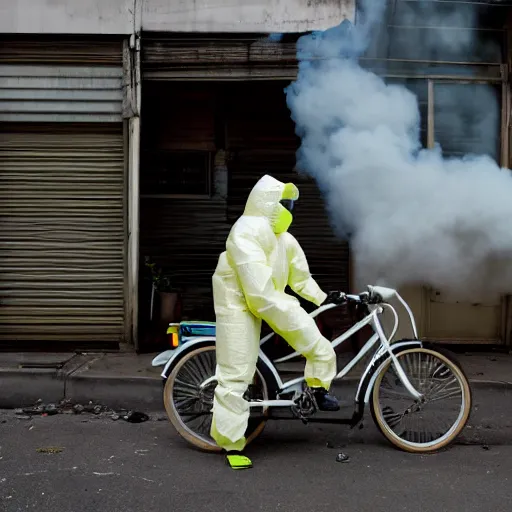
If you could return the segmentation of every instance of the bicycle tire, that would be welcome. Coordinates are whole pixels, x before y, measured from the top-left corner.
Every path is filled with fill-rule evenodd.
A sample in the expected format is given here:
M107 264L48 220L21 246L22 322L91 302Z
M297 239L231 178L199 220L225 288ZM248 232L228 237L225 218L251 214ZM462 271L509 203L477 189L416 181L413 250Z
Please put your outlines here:
M465 427L469 419L472 403L472 391L466 375L459 362L453 354L441 348L417 348L405 349L395 354L399 360L409 354L426 354L433 358L437 358L442 364L452 372L460 385L462 398L461 409L456 421L445 434L437 439L424 442L414 442L403 439L395 433L386 420L380 402L380 387L383 379L391 365L391 360L381 367L375 381L371 394L370 406L372 417L377 427L384 437L398 449L413 453L433 453L449 446L455 440Z
M211 452L219 452L222 450L210 436L201 436L191 430L180 415L177 409L173 398L176 379L184 365L193 358L208 351L215 351L215 345L201 347L186 353L176 364L173 369L166 382L164 389L164 403L167 414L172 424L179 435L189 443L202 451ZM248 427L246 433L247 445L258 437L264 429L267 419L261 420L261 416L254 421L249 420ZM256 370L257 377L261 380L263 389L262 392L264 400L268 399L268 387L264 378L258 370ZM268 407L262 411L262 416L268 416Z

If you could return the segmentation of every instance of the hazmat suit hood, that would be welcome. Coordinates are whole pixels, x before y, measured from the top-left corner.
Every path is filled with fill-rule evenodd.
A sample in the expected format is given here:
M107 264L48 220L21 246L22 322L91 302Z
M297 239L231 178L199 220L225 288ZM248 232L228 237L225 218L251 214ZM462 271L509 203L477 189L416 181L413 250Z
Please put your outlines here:
M274 233L279 234L287 231L293 220L293 215L279 202L282 200L291 200L296 201L299 197L299 192L296 186L292 183L283 183L268 175L264 175L257 183L252 190L248 198L244 212L244 215L251 216L264 217L268 219Z

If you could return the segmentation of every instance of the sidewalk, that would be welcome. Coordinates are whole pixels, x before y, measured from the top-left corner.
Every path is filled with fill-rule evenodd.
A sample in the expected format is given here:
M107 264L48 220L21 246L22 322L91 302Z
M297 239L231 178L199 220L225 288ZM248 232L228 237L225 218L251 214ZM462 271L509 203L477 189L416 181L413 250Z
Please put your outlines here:
M118 353L86 354L60 353L0 353L0 408L14 408L28 406L41 399L45 403L58 403L65 398L74 403L87 404L91 401L116 409L136 409L144 411L155 411L163 408L161 368L152 368L151 362L155 354L137 355L128 351L122 351ZM512 355L489 353L467 353L458 355L460 361L474 387L482 387L494 389L512 388ZM280 368L285 379L303 371L303 362L282 364ZM357 379L360 372L357 367L347 378Z
M123 351L118 353L91 353L85 354L63 353L0 353L0 408L17 408L31 405L40 399L45 403L58 403L62 400L67 399L74 403L85 404L92 402L108 406L114 409L129 409L158 410L163 408L161 368L153 368L150 363L156 354L137 355L132 352Z

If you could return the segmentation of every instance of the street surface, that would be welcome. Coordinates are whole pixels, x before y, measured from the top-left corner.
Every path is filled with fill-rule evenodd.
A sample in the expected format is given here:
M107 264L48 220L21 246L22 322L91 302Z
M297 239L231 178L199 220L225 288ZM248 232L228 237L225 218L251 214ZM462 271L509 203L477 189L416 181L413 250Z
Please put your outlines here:
M471 424L458 444L440 454L421 456L399 452L386 443L367 418L364 429L352 431L344 426L303 425L299 422L269 422L263 435L247 451L256 466L251 470L235 472L226 467L221 456L204 454L192 449L178 437L162 413L151 414L151 421L138 424L112 420L109 415L71 414L20 419L11 411L0 411L0 511L5 512L32 510L55 512L197 512L237 511L329 512L338 510L360 512L402 511L413 512L510 512L512 499L512 390L475 390L475 409ZM342 451L351 457L349 463L336 463L336 455Z

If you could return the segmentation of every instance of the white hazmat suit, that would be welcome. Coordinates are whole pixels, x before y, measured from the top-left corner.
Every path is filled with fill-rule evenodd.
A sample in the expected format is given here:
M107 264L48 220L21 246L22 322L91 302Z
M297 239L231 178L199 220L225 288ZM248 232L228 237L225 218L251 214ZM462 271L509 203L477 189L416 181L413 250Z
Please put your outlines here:
M336 373L336 356L330 342L322 336L315 322L300 305L297 299L284 292L287 285L300 296L319 306L327 297L311 276L306 258L298 242L287 230L292 220L291 214L279 201L298 199L298 191L294 184L285 184L267 175L260 179L251 192L243 214L233 226L227 240L226 251L221 254L212 280L216 321L217 386L215 392L211 433L218 445L228 451L241 451L245 445L245 436L249 415L249 405L243 396L254 377L259 349L260 332L262 320L306 358L305 378L308 386L328 389Z

